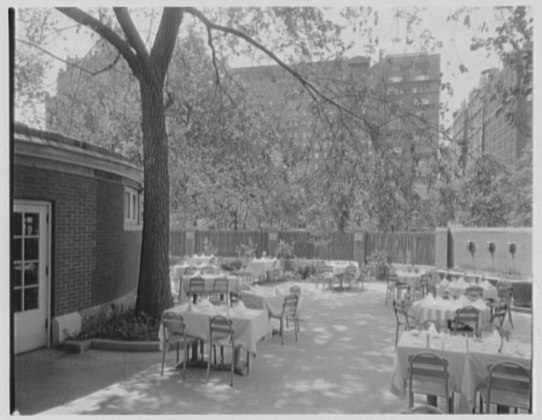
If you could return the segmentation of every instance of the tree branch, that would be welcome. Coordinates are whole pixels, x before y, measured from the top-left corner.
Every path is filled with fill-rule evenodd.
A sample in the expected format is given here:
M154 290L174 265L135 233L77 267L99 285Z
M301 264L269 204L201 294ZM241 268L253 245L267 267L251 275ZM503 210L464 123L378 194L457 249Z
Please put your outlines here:
M122 39L110 28L98 20L88 14L77 8L64 8L57 8L57 10L73 20L87 27L95 32L116 48L122 55L136 76L140 73L139 65L137 57L128 44Z
M121 55L120 51L117 50L117 55L115 59L109 64L103 68L94 72L91 71L75 63L69 61L58 56L39 46L29 42L22 39L16 38L16 41L23 43L39 50L55 59L64 63L72 67L79 69L79 70L92 76L95 76L108 70L115 66L119 59Z
M178 34L179 28L181 24L183 16L182 10L179 8L171 8L169 7L164 9L152 49L150 55L150 62L154 69L162 71L158 76L162 82L165 78L174 49Z
M313 84L307 80L283 61L271 51L251 37L236 29L216 24L212 22L200 11L192 7L187 7L182 9L198 19L208 28L217 30L226 33L234 35L244 40L266 54L301 83L313 98L316 100L315 95L319 96L319 97L355 118L361 119L361 117L324 94Z
M126 37L129 44L135 51L140 63L148 63L148 54L145 46L139 34L132 21L127 8L114 7L113 9L119 23Z

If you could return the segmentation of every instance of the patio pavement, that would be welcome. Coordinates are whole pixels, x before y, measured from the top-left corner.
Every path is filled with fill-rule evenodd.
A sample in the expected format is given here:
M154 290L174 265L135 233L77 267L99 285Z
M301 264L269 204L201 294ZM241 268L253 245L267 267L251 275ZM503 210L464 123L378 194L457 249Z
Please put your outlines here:
M297 282L301 287L304 301L299 342L295 343L293 331L287 332L284 347L278 335L258 344L258 353L251 363L251 371L248 377L235 376L233 389L229 385L229 372L212 372L210 382L205 382L205 369L187 369L186 381L182 382L182 372L173 368L175 357L174 350L168 354L164 376L160 376L161 352L139 353L90 350L79 355L53 349L44 349L17 356L14 365L16 407L22 415L39 414L48 415L71 414L137 414L141 415L180 414L346 414L399 413L406 409L408 402L389 392L389 381L393 366L395 321L391 305L384 306L385 285L381 283L367 283L363 292L333 292L316 289L313 283ZM513 313L513 335L529 341L531 332L531 314Z

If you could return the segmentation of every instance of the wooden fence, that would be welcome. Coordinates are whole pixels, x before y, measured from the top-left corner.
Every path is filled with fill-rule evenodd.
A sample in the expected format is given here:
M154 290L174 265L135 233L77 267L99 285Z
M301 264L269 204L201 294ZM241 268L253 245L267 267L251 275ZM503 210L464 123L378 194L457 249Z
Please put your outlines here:
M274 255L275 248L278 241L283 241L289 244L294 244L294 253L297 258L340 260L355 260L361 263L366 263L374 252L383 251L393 263L413 263L423 265L435 265L435 232L399 232L389 233L373 232L343 233L335 232L324 237L317 238L306 231L278 231L277 240L270 242L270 236L268 231L217 230L195 231L192 248L196 254L203 253L205 238L209 241L216 250L217 255L225 257L236 257L238 248L242 244L248 245L250 239L256 247L256 255L261 256L263 252L269 255ZM185 231L171 231L170 236L170 254L175 255L185 255L187 250L187 237Z

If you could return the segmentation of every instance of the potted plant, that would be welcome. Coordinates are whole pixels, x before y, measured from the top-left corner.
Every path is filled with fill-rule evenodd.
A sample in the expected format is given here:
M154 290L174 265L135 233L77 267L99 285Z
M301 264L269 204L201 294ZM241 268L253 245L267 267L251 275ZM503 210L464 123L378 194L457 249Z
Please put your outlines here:
M291 271L293 266L292 259L295 257L294 252L294 248L295 242L292 242L292 244L288 244L287 242L280 240L275 250L275 257L283 261L284 271Z
M492 271L495 272L494 259L494 255L496 248L495 243L491 241L488 241L487 244L488 251L490 252L492 260Z
M473 268L475 271L475 260L476 246L474 242L472 241L467 241L467 249L471 255L473 262Z

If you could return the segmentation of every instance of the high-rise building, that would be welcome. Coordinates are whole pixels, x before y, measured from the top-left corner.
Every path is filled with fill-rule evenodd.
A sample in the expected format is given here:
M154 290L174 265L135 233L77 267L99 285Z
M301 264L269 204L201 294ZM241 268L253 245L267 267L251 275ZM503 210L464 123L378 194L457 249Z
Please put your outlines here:
M532 100L530 95L517 94L521 82L518 75L518 71L514 63L505 63L502 70L492 68L481 73L479 87L470 92L469 97L453 115L453 139L460 147L459 163L464 172L470 168L482 154L490 154L503 164L512 169L516 168L525 148L532 145L531 123L532 115Z
M440 56L436 54L415 53L381 56L378 62L372 66L368 57L356 57L340 61L314 63L293 67L317 85L324 94L333 97L334 87L340 83L347 86L355 87L361 92L371 92L364 103L371 115L370 119L381 127L381 147L392 148L403 161L407 159L417 165L420 175L426 175L430 169L431 162L436 156L439 128L440 70ZM297 138L306 139L311 136L311 121L309 117L311 98L299 83L285 70L276 64L271 66L248 67L234 69L234 73L252 95L254 99L270 113L281 116L290 130L296 133Z

